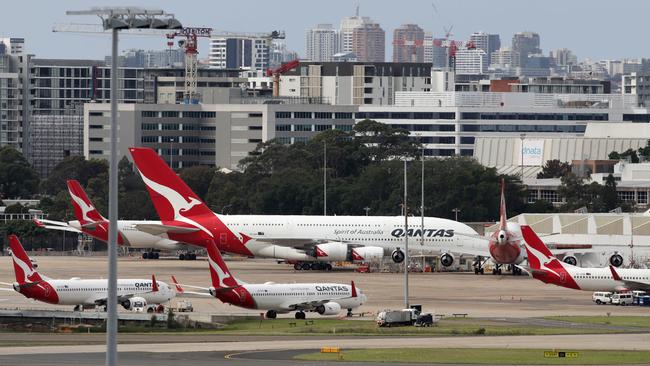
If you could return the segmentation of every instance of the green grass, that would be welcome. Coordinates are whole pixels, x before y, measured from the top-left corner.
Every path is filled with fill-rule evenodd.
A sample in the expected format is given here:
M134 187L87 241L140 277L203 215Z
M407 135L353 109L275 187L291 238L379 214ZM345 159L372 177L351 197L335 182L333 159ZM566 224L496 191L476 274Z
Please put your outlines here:
M579 354L577 358L544 358L544 350L538 349L470 349L466 348L460 349L401 349L360 349L342 350L342 360L348 362L384 362L388 363L399 362L427 363L432 364L440 363L449 364L461 363L466 364L502 364L519 365L523 364L532 365L542 364L547 365L601 365L642 364L647 363L650 358L650 351L636 351L578 350ZM308 353L295 356L297 360L314 361L330 361L339 360L339 354L325 353Z
M577 323L590 324L637 327L644 328L650 328L650 316L578 316L554 316L545 318L547 319L571 322Z
M602 333L602 330L581 329L570 327L534 327L523 325L514 325L510 323L467 318L469 319L440 320L437 326L425 328L411 327L401 327L379 328L374 321L360 320L314 319L312 324L310 320L277 319L273 320L244 320L226 324L218 333L244 335L330 335L334 334L343 335L373 335L384 336L397 335L428 336L486 335L490 336L499 335L541 335Z

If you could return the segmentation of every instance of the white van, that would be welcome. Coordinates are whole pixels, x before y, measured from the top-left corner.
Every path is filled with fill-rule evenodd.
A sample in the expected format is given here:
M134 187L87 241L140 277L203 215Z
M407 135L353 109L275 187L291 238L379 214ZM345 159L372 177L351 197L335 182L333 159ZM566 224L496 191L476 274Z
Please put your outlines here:
M615 305L623 305L621 306L629 305L633 304L633 297L632 293L627 292L629 293L616 293L612 295L611 299L611 303Z
M611 303L612 292L594 292L592 295L592 301L599 305L603 304L607 304Z

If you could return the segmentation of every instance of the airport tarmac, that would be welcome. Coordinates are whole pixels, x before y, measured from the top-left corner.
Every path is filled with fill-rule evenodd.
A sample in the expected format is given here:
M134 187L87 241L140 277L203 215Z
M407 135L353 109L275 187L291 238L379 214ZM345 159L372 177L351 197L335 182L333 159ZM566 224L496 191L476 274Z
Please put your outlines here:
M621 307L593 304L590 292L577 291L545 284L526 276L500 275L476 275L472 273L411 273L410 277L410 304L421 304L425 311L433 311L437 314L465 313L472 317L534 317L560 315L650 315L650 307ZM388 308L396 309L403 307L403 273L358 273L351 271L295 271L292 266L265 259L228 260L231 271L241 280L252 283L261 282L326 282L349 283L352 279L368 296L368 302L358 310L370 314ZM171 260L145 260L134 256L119 258L118 270L120 278L149 278L153 272L159 281L170 282L170 276L174 275L183 284L210 287L210 279L206 260L187 261ZM48 256L36 256L40 272L52 278L97 278L106 277L107 271L106 257ZM259 311L243 309L223 304L219 300L207 297L191 299L195 309L195 316L207 317L212 314L240 314L259 315ZM71 309L32 301L14 292L1 292L0 297L0 308L41 309ZM0 282L14 282L13 267L10 256L0 257ZM315 314L308 314L308 317L320 317Z

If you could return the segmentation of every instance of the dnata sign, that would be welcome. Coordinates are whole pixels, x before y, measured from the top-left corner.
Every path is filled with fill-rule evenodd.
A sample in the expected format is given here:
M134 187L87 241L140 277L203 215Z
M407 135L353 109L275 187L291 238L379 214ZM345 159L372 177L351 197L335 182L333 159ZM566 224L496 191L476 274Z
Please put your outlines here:
M537 140L539 139L532 140L528 139L524 139L522 144L519 156L519 165L530 166L542 166L544 161L543 159L544 147L544 140Z

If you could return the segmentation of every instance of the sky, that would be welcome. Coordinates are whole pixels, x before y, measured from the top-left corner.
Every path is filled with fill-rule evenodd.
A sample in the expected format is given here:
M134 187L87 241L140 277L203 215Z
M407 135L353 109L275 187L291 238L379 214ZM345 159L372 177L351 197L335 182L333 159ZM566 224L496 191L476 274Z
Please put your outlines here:
M400 0L328 0L324 1L302 0L179 1L115 0L105 3L86 0L25 0L6 2L0 14L0 37L25 37L27 52L42 58L102 59L110 51L110 37L102 35L83 35L68 33L52 33L52 26L58 23L99 23L99 19L92 16L66 16L65 10L84 10L94 6L136 6L162 9L174 14L186 26L207 26L221 31L266 32L274 30L285 30L287 47L304 56L305 44L305 31L320 23L333 23L337 29L342 17L354 14L357 4L362 16L367 16L379 23L386 32L386 57L389 62L392 54L392 31L401 24L414 23L437 36L443 36L445 27L453 26L453 39L466 40L473 31L501 34L502 46L509 46L514 33L521 31L533 31L540 34L542 51L547 54L550 49L569 48L581 59L589 58L593 60L650 57L650 52L647 48L647 16L650 12L650 2L629 0L608 1L598 0ZM162 37L123 36L120 41L120 48L165 49L167 40ZM207 58L208 48L205 41L200 44L199 58Z

